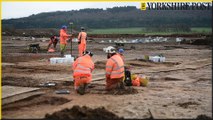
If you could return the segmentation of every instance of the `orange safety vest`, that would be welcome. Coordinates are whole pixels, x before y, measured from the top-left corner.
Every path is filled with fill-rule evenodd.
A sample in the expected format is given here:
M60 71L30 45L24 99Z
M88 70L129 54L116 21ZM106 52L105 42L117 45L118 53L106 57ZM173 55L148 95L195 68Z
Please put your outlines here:
M81 41L81 44L86 44L87 33L85 32L80 32L78 36L78 40Z
M114 55L110 58L107 60L106 67L106 77L110 77L111 79L115 78L119 78L124 77L124 63L120 56L117 54Z
M122 54L118 54L121 58L124 62L124 55Z
M60 44L67 44L67 40L69 36L66 32L65 30L61 29L60 32Z
M91 74L94 69L94 64L90 56L88 55L84 55L84 56L77 58L77 59L73 64L73 68L74 72L73 74L74 78L76 76L86 76L90 77L93 75Z

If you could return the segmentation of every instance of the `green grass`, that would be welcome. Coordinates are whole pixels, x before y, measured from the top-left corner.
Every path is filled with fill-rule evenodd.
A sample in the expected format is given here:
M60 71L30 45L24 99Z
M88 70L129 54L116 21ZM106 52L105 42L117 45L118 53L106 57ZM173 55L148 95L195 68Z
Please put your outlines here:
M191 31L195 33L211 33L212 32L212 28L203 27L197 28L199 27L195 28L191 28Z
M88 31L88 33L93 34L143 34L144 28L112 28L108 29L90 29L90 31Z
M118 28L102 29L91 29L87 32L90 34L139 34L154 35L159 34L157 35L162 35L177 34L190 34L197 33L208 34L212 32L212 28L204 27L199 27L201 28L195 27L193 28L191 28L191 32L149 32L145 31L145 28Z

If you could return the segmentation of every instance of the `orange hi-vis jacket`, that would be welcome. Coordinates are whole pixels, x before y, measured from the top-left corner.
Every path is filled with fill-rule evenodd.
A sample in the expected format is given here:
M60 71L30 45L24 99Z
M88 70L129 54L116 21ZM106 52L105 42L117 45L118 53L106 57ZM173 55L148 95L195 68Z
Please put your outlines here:
M122 54L118 54L121 58L124 62L124 55Z
M78 36L78 40L82 43L80 44L86 44L87 33L85 32L80 32Z
M74 77L77 76L86 76L90 77L93 75L91 74L94 69L94 64L90 56L86 54L86 55L83 56L76 59L76 60L73 64L73 71L74 71L73 75Z
M119 78L124 77L124 63L120 56L117 54L114 55L110 58L107 60L106 67L106 77L111 79L115 78Z
M67 44L67 41L69 36L66 32L65 30L61 29L60 32L60 44Z

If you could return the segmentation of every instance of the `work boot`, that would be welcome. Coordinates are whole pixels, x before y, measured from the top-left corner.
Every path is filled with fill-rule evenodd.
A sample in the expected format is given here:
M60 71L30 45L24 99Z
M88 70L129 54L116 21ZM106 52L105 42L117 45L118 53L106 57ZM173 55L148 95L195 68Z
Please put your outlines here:
M85 93L89 93L90 92L89 88L89 84L87 83L85 84L84 85Z
M81 84L77 90L77 93L81 94L79 95L84 95L85 93L85 85L83 84Z
M125 90L125 86L123 81L121 81L119 85L121 85L119 87L121 88L119 89Z

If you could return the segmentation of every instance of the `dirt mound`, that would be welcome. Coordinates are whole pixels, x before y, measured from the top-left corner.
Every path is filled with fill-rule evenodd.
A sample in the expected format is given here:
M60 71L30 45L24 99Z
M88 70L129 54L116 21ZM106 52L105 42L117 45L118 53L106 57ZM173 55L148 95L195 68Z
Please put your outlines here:
M124 89L118 89L112 90L107 92L107 94L117 95L121 95L132 94L137 94L138 93L137 89L136 89L132 87L127 87Z
M52 115L46 114L44 119L47 120L61 120L78 119L98 119L96 120L105 119L124 119L119 117L118 116L111 112L107 110L103 107L98 108L94 109L89 108L85 106L81 107L77 106L74 106L70 109L64 109L60 111L53 113Z
M47 105L61 105L70 101L71 100L65 99L67 98L55 97L46 97L46 99L39 100L36 102L34 103L37 105L45 104L45 105L49 104Z
M197 120L212 120L212 118L205 115L198 115L196 119Z
M192 40L194 41L190 44L195 45L207 45L211 46L212 44L212 37L209 37L205 39L200 39Z
M3 106L3 110L15 110L19 109L23 107L33 106L46 105L51 105L51 106L55 105L55 106L64 104L70 101L71 100L65 99L67 98L58 97L42 96L38 95L40 96L35 96L27 98L17 102L16 101L14 105L13 103L11 104L10 104Z

